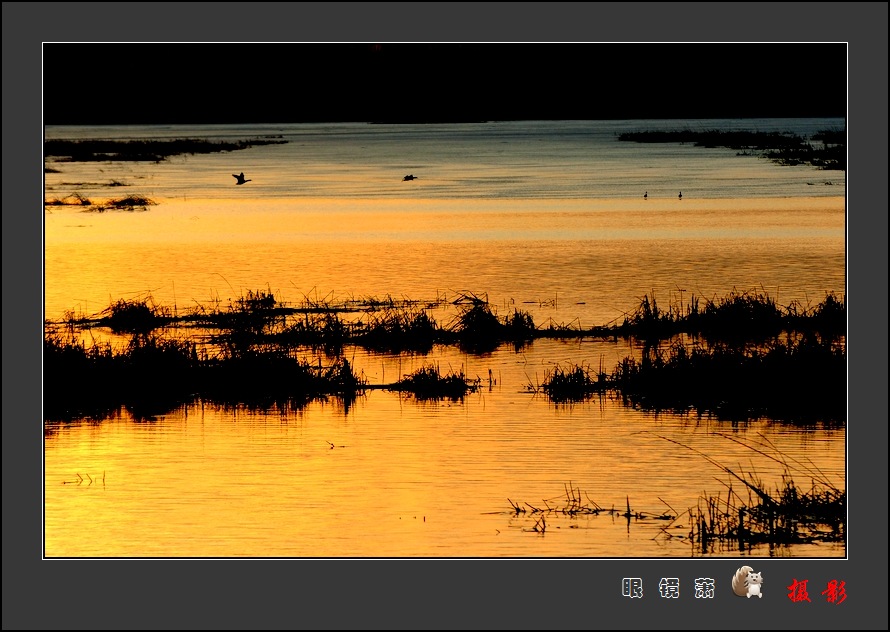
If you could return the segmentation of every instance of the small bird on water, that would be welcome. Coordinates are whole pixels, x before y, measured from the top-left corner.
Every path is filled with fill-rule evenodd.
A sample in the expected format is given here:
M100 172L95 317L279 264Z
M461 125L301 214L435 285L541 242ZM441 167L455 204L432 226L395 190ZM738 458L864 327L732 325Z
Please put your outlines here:
M405 177L404 175L403 181L410 181L416 179L417 179L417 177L413 175L406 175Z
M246 183L247 182L252 181L249 179L245 179L243 172L238 175L234 174L232 174L235 179L237 180L236 185L242 185Z

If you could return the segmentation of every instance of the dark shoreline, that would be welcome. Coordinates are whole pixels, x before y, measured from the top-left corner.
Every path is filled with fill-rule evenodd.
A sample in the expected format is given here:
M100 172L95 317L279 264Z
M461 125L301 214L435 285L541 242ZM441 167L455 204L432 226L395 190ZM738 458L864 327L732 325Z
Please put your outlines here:
M802 165L812 166L825 170L846 170L846 130L833 129L820 131L808 138L789 132L768 132L711 130L697 131L687 129L671 131L649 131L627 132L618 135L618 140L623 141L643 143L690 143L697 147L713 148L718 147L728 148L737 150L739 155L760 155L778 164L787 166Z
M212 141L191 138L164 140L129 140L125 141L111 140L44 140L44 159L53 158L57 162L88 162L129 161L161 162L172 156L228 152L241 150L256 146L283 144L289 142L279 136L237 141Z

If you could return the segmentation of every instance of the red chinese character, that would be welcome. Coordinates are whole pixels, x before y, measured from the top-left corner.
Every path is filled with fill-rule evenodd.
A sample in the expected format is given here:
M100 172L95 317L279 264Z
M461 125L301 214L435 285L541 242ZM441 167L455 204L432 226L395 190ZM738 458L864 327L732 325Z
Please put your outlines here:
M788 597L793 602L800 602L804 601L811 602L806 587L808 580L799 581L795 578L790 586L787 587L789 591Z
M825 595L828 602L838 605L843 602L846 598L845 585L844 581L831 580L828 584L826 590L820 594Z

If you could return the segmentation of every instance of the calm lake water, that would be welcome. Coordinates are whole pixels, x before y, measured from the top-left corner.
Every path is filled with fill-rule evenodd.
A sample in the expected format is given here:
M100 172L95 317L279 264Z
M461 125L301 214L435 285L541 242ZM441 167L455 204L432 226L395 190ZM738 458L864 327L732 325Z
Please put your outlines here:
M285 303L372 297L451 300L466 292L486 297L501 315L527 309L539 325L552 322L586 327L618 322L648 294L662 305L747 291L766 292L780 304L816 305L830 292L845 296L845 172L789 167L728 149L618 142L618 132L664 129L790 131L805 135L844 127L844 120L787 120L506 122L457 125L385 125L347 124L260 126L46 127L46 138L187 138L241 140L270 136L289 142L232 152L174 157L162 162L48 163L46 200L79 194L96 202L135 193L158 202L144 212L83 213L81 207L49 207L45 215L45 317L98 313L116 300L146 297L181 311L237 299L249 291L268 290ZM420 402L386 390L371 390L350 406L334 399L295 410L227 409L200 403L146 418L124 409L110 419L45 424L45 556L140 557L681 557L701 554L688 539L688 514L705 496L726 494L729 477L695 450L738 472L753 472L770 488L780 487L786 469L806 492L814 470L845 489L846 428L817 424L804 428L762 420L741 424L683 415L645 413L608 397L571 405L556 405L531 390L553 366L583 363L608 368L638 351L628 341L537 341L517 352L511 345L480 356L443 346L424 356L344 352L373 383L390 382L428 363L482 377L484 388L461 401ZM513 512L511 502L539 507L564 505L568 485L600 507L681 516L674 522L600 515L576 517L548 513L546 533L535 532L535 517ZM843 557L843 544L754 549L753 555ZM243 172L252 181L237 187L232 174ZM738 551L716 551L708 555L737 557Z

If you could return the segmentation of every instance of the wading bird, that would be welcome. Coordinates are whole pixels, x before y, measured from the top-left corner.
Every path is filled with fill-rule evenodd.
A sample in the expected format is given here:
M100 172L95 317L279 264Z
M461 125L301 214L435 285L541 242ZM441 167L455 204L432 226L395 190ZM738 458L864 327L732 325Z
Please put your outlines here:
M232 174L235 179L237 180L236 185L242 185L246 183L247 182L252 181L249 179L245 179L243 172L238 175L234 174Z
M413 175L406 175L405 177L404 175L403 181L410 181L416 179L417 179L417 177Z
M679 192L678 199L682 199L683 195L682 196L682 192Z
M643 197L645 198L643 199L647 199L648 197L648 192L645 192Z

